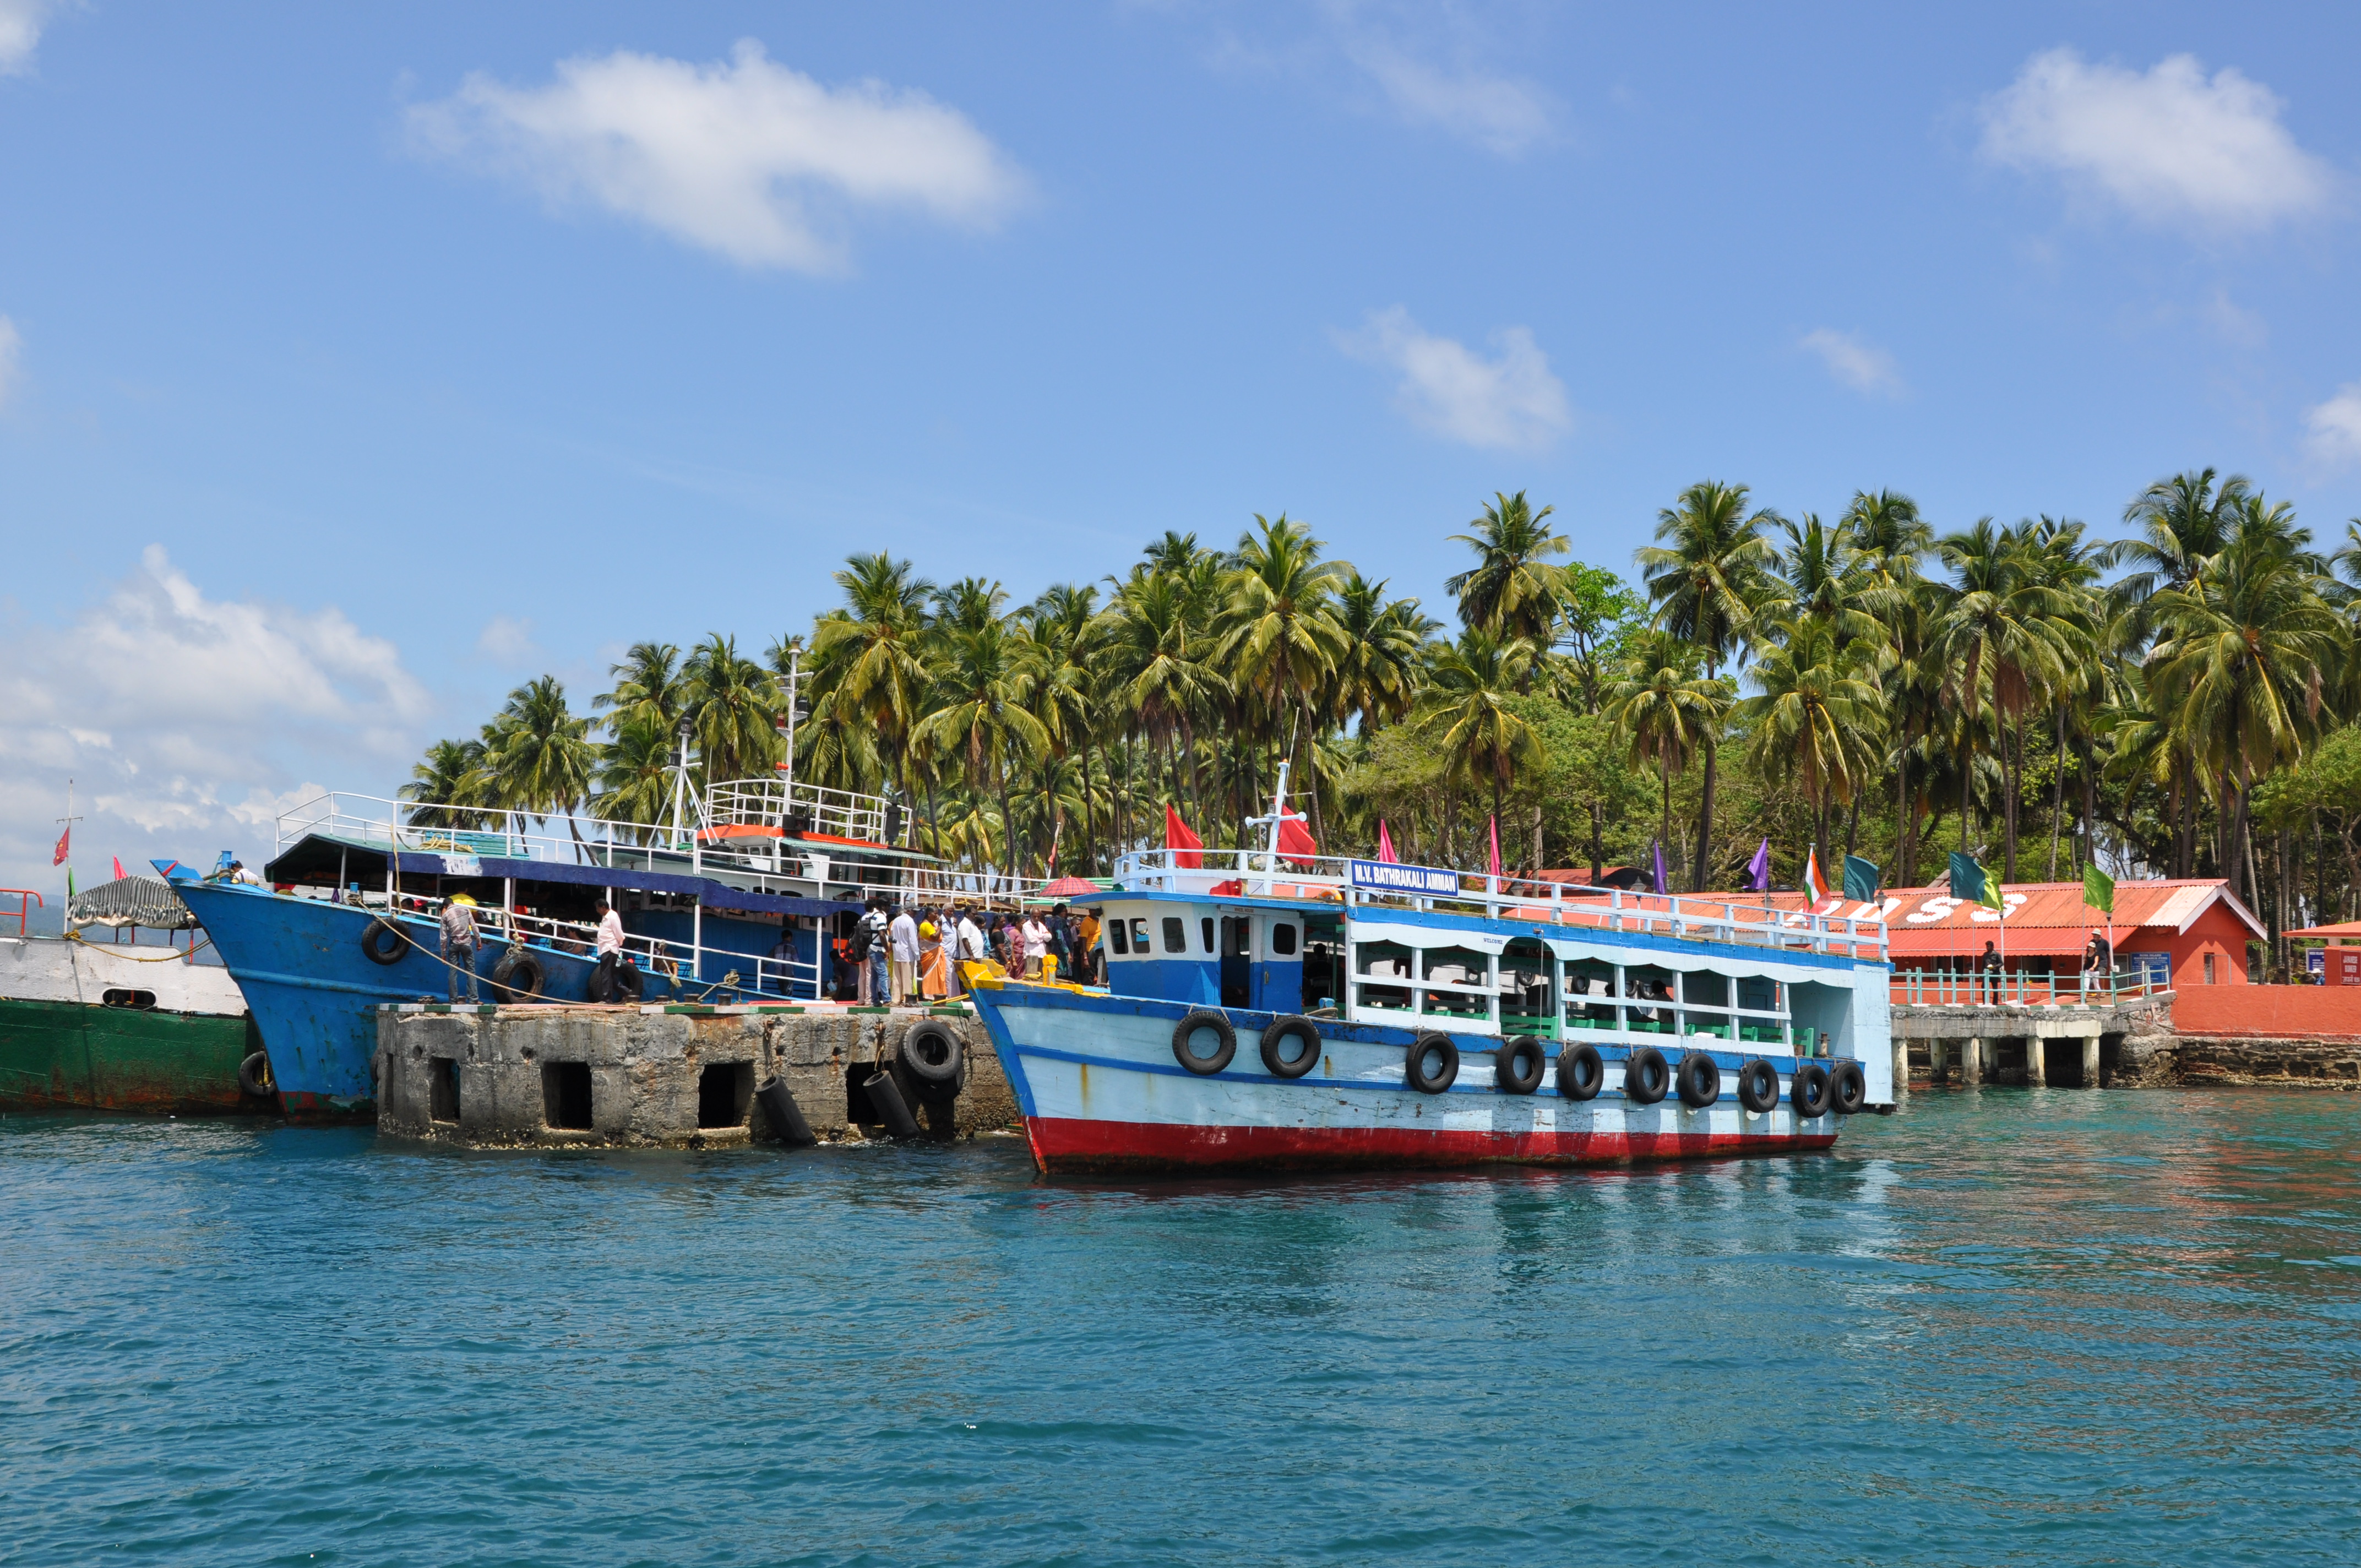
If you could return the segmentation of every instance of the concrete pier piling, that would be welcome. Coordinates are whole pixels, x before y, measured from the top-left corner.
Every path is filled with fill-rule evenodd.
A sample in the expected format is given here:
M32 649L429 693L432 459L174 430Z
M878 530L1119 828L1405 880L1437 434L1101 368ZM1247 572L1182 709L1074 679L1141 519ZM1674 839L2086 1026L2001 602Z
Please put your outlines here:
M408 1004L379 1007L376 1059L380 1133L477 1146L719 1146L754 1142L843 1142L900 1135L940 1140L1022 1128L1016 1107L986 1032L972 1015L911 1009L877 1014L748 1007L694 1008L530 1004L472 1008ZM806 1127L771 1113L780 1100L774 1085L785 1087ZM904 1058L915 1029L928 1044L923 1058ZM867 1087L881 1076L894 1103Z

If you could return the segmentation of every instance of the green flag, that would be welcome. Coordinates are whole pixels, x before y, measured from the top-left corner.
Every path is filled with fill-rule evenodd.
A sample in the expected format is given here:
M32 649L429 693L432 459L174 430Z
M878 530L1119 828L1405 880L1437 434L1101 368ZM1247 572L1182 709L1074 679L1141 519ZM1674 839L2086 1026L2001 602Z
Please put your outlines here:
M2112 916L2115 881L2095 864L2086 866L2083 874L2084 904Z
M2004 915L2005 909L2001 881L1990 870L1978 864L1977 869L1982 879L1982 889L1977 902Z
M1972 856L1963 852L1954 851L1949 854L1949 888L1951 896L1967 902L1982 902L1984 872Z
M1843 893L1846 899L1865 903L1877 901L1880 890L1880 867L1862 857L1847 854L1843 861Z

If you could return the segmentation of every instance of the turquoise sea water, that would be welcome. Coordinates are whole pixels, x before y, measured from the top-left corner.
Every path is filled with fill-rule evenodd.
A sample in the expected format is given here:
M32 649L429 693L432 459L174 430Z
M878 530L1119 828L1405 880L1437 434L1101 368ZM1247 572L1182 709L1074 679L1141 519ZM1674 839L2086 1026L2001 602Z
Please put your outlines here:
M458 1155L341 1130L0 1118L0 1560L46 1563L2274 1563L2361 1561L2361 1096L2055 1091L1922 1091L1900 1116L1857 1118L1834 1156L1658 1170L1109 1184L1040 1181L1013 1138L938 1148L621 1156Z

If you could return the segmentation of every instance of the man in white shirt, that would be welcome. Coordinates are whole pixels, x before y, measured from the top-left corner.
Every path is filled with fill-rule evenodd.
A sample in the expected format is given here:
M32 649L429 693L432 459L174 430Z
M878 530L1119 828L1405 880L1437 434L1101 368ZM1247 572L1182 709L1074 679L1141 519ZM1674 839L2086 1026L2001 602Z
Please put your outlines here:
M961 964L968 962L983 962L988 954L983 932L972 918L972 911L962 905L958 909L952 944L952 969L954 994L963 993L964 986L959 972Z
M873 899L859 921L855 935L854 954L858 982L858 1006L883 1005L886 999L882 995L886 973L885 953L889 923L882 898Z
M624 931L620 916L608 901L602 899L597 904L600 917L598 925L595 947L598 964L590 987L590 1001L605 1003L613 998L615 970L623 951Z
M917 922L907 905L898 908L888 928L889 953L891 963L891 1003L897 1006L912 999L917 992L917 969L919 953L919 938Z
M1025 957L1025 976L1030 979L1042 979L1043 959L1049 948L1049 932L1038 911L1027 916L1022 926Z

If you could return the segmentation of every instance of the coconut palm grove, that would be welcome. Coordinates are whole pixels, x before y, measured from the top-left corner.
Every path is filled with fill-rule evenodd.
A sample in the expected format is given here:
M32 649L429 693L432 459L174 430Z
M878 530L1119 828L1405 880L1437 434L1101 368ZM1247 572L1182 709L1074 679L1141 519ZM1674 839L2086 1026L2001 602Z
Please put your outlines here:
M1437 546L1459 555L1445 607L1399 595L1297 519L1261 515L1227 544L1169 532L1122 571L1015 603L994 580L933 581L913 562L856 554L834 574L843 603L760 652L720 631L692 647L639 641L584 704L547 675L520 686L476 738L434 743L402 792L412 801L652 825L668 820L683 738L692 782L767 774L785 759L788 672L801 672L794 768L799 781L892 796L911 845L972 872L1104 874L1121 851L1163 843L1169 806L1214 848L1253 840L1283 758L1323 853L1373 853L1382 824L1403 859L1483 870L1496 821L1504 868L1665 863L1675 890L1730 889L1766 838L1775 884L1795 883L1807 850L1875 860L1891 887L1922 883L1963 847L2011 881L2072 879L2092 861L2117 873L2226 877L2275 930L2351 915L2361 877L2361 660L2354 656L2361 522L2332 551L2246 478L2201 469L2158 480L2136 495L2112 535L2050 516L1938 532L1905 494L1861 491L1833 519L1763 507L1743 485L1697 482L1664 509L1629 572L1577 560L1550 506L1500 493Z

